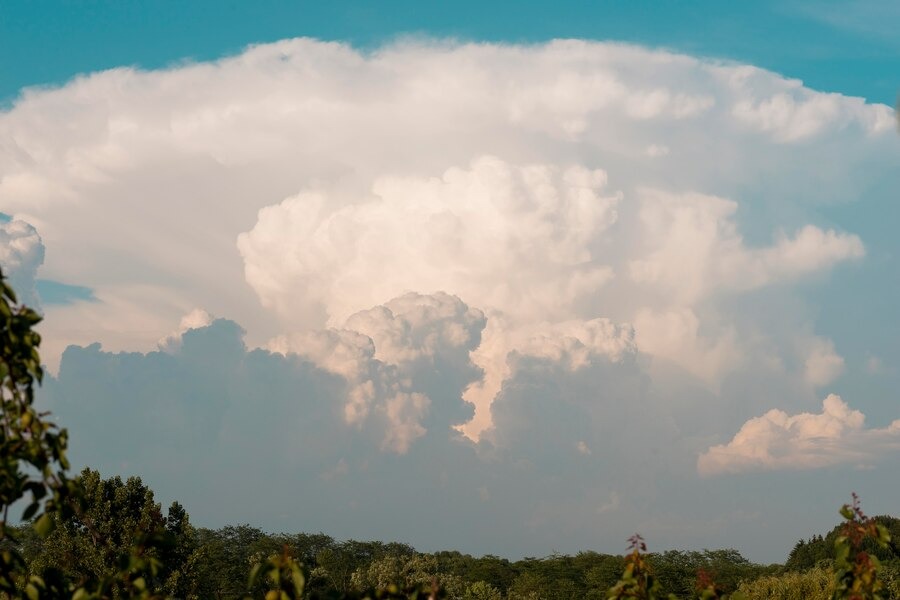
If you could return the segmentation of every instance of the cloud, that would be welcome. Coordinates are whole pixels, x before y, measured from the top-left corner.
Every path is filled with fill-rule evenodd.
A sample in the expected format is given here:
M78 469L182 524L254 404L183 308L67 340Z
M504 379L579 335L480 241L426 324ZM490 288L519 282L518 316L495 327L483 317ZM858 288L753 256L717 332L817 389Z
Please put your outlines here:
M402 453L408 450L410 442L425 433L424 425L446 428L463 424L472 417L471 405L461 399L464 389L482 373L471 361L470 354L478 345L485 320L482 312L470 308L458 298L442 293L427 295L408 293L379 306L351 315L341 328L282 335L272 340L268 346L274 351L301 356L323 369L345 378L350 386L344 410L346 423L362 426L373 413L388 422L383 447Z
M36 278L37 270L44 261L45 249L40 236L34 227L22 220L11 220L6 222L0 222L0 266L9 283L16 291L19 302L37 309L41 308L36 288Z
M57 337L86 345L99 330L105 343L123 349L153 349L167 323L197 306L241 320L255 346L288 329L315 329L408 291L447 291L489 311L494 304L516 314L572 306L579 317L628 320L634 315L591 310L599 288L628 273L627 262L651 258L629 254L636 201L626 195L643 186L677 196L689 190L739 203L764 191L765 203L812 206L852 200L862 177L882 178L896 167L890 108L814 91L768 71L624 45L567 40L531 46L406 41L363 53L341 44L298 39L253 47L228 59L147 72L124 67L83 76L58 89L26 91L0 119L0 206L34 225L48 246L44 276L89 287L100 301L90 306L53 307L46 326ZM826 254L820 268L861 253L854 236L807 226L803 216L762 226L795 232L771 256L778 259L797 244ZM753 281L787 279L774 265L761 264ZM798 152L783 140L818 141L814 151ZM149 325L126 331L130 310ZM332 280L325 265L344 265L341 280ZM794 273L809 272L812 264L798 259ZM259 312L256 296L275 312ZM116 321L115 327L97 327L105 317ZM824 174L820 164L837 165Z
M205 327L211 324L214 319L208 312L200 308L196 308L181 318L178 329L161 339L158 343L159 350L170 353L180 351L183 335L190 330Z
M650 410L647 405L635 406L635 390L642 387L632 348L615 349L591 339L606 339L615 327L598 322L594 337L577 340L560 332L555 351L515 357L514 375L496 410L514 409L493 428L493 442L482 441L480 449L453 429L465 407L461 395L472 365L454 365L468 343L459 332L483 322L478 313L448 295L407 295L370 310L355 321L374 319L378 330L411 328L403 339L410 343L395 365L380 361L374 339L349 330L324 330L306 346L298 337L289 342L316 355L315 340L369 340L360 353L350 353L359 364L350 369L338 363L324 369L299 353L247 349L240 325L223 319L187 329L166 352L108 353L98 345L67 348L57 377L51 377L41 391L42 401L71 432L73 464L89 464L105 472L139 473L165 497L178 497L188 506L210 506L200 512L204 523L215 524L247 517L266 527L297 527L296 522L283 520L284 500L301 504L335 535L399 537L423 546L445 519L458 525L440 543L486 544L501 531L521 530L505 539L504 552L522 544L538 546L558 521L543 490L554 489L553 499L570 494L592 494L598 483L577 473L596 473L617 456L626 470L634 454L621 452L619 427L605 418L610 405L630 415ZM344 408L348 392L364 384L373 391L365 418L349 421ZM578 420L583 435L577 445L565 427L567 414L587 416ZM432 362L431 376L418 369L411 381L405 368L418 361ZM562 468L572 456L585 459L580 470L565 467L565 485L557 486ZM616 505L616 493L600 483L604 499L599 505ZM285 475L272 484L271 471L257 466L273 462ZM594 515L599 503L591 502L582 510ZM268 482L270 493L260 497L257 491ZM563 393L549 396L541 390L555 388ZM353 499L372 499L376 502L347 503ZM238 472L244 485L232 485Z
M672 194L655 190L644 190L640 217L644 237L651 246L646 256L630 261L630 277L639 284L652 285L682 304L692 304L714 293L747 291L782 280L790 280L807 273L826 269L839 262L862 257L864 253L863 245L858 236L823 230L811 225L804 226L792 237L783 236L771 247L747 248L733 218L739 203L730 200L696 193Z
M345 208L321 194L302 194L261 210L255 227L238 238L238 246L244 259L248 283L257 291L264 306L270 307L289 319L296 314L326 313L331 320L346 318L360 304L373 304L409 290L435 291L446 288L481 307L502 307L504 312L529 317L586 299L611 278L610 268L591 254L589 245L616 221L617 194L604 190L608 179L604 171L573 167L561 169L551 165L515 166L495 157L482 157L467 168L450 168L439 178L381 178L372 184L373 197Z
M830 340L822 338L813 338L809 343L808 353L804 363L806 381L812 385L819 387L829 384L844 372L845 361L835 350L834 343Z
M27 90L0 118L0 204L4 213L33 226L47 250L40 277L91 289L93 300L46 306L44 358L57 376L46 390L88 461L112 472L144 472L155 484L196 500L210 520L254 521L279 530L307 525L278 520L287 497L321 519L308 527L353 537L411 537L441 525L442 542L483 551L545 552L548 538L589 547L596 539L622 539L644 522L663 539L683 523L729 522L688 515L715 483L696 481L696 456L760 410L760 398L778 398L787 415L797 413L840 371L838 348L854 366L853 347L889 359L891 348L847 339L881 329L889 316L870 311L850 329L834 319L882 274L896 248L883 232L900 164L891 108L814 90L762 69L619 44L564 40L526 46L422 40L360 51L343 44L299 39L251 47L229 58L151 71L123 68L81 76L56 89ZM621 497L614 522L597 522L597 509ZM265 482L259 466L274 456L282 478ZM244 490L225 485L238 473L252 473ZM146 425L147 436L135 436L131 423ZM715 543L691 533L699 548Z
M879 375L890 371L889 367L886 367L883 361L879 356L869 355L866 360L865 367L866 372L871 375Z
M653 356L670 361L707 383L715 385L723 375L733 370L740 362L743 357L736 331L731 327L726 327L712 336L704 335L700 332L700 320L692 308L674 308L658 312L645 308L635 315L634 322L636 341L641 350Z
M866 466L879 459L882 454L900 449L900 420L895 421L885 428L864 429L864 414L852 409L838 396L831 393L822 403L822 413L800 413L792 416L779 409L770 410L761 417L753 418L746 422L728 444L711 447L698 458L697 469L701 477L758 470L784 470L813 469L846 464Z

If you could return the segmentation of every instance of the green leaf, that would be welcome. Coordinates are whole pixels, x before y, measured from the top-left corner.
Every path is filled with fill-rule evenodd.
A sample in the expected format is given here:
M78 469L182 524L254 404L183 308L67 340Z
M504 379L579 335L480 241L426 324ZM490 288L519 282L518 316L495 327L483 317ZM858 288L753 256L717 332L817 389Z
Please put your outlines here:
M33 525L33 529L41 538L45 538L52 532L54 525L53 521L48 513L44 513L37 519Z
M305 579L299 568L295 565L292 569L292 578L294 587L296 592L298 596L302 595L304 589L305 583Z
M26 594L30 600L39 600L40 595L38 589L33 584L29 583L25 588Z
M262 567L262 563L255 563L251 569L248 579L248 588L253 587L257 579L259 572Z

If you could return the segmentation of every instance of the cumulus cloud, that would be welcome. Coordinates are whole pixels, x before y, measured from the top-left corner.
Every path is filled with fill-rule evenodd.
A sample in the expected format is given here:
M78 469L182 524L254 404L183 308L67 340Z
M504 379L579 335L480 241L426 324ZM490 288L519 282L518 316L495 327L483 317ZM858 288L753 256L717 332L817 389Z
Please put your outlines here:
M735 117L751 126L773 134L776 140L783 142L795 142L817 134L828 124L844 123L849 124L862 122L863 127L870 132L875 133L891 128L893 122L891 111L886 106L876 111L868 111L864 99L858 98L849 99L839 94L816 94L802 88L800 82L788 82L784 87L793 88L789 91L775 93L763 99L741 101L734 106L733 113Z
M757 470L778 470L811 469L846 464L866 466L879 459L881 454L900 449L900 420L895 420L886 428L864 429L864 415L857 410L852 410L839 396L831 394L822 402L822 413L800 413L792 416L781 410L774 409L745 423L729 443L711 447L698 458L697 469L701 477Z
M237 238L249 281L263 302L288 320L323 313L334 323L362 302L375 303L405 290L449 289L497 317L484 334L484 346L474 355L486 378L472 387L467 396L482 412L470 431L477 433L485 424L485 412L507 374L506 356L528 342L537 328L553 329L555 322L566 322L571 330L576 317L587 332L595 300L614 277L623 256L610 248L622 243L623 232L615 231L620 195L604 193L607 174L578 167L563 169L549 165L514 166L492 156L476 160L469 169L449 169L441 178L376 180L372 199L341 208L321 194L306 193L260 211L256 227ZM699 318L689 306L721 291L742 292L827 268L840 261L864 255L859 237L808 226L768 247L748 248L733 221L737 202L700 194L672 194L644 189L638 220L640 238L649 248L645 257L626 261L631 279L648 290L644 294L663 296L677 306L660 313L644 308L628 315L641 326L641 350L675 361L710 382L741 360L734 335L726 331L713 341L698 339Z
M734 201L696 193L675 194L645 189L640 215L644 236L651 248L646 256L630 261L630 275L637 283L653 285L682 304L692 304L713 293L745 291L829 267L843 260L863 257L864 249L859 237L830 230L824 231L812 225L803 226L793 237L784 236L771 246L759 248L747 248L733 218L739 204Z
M807 354L804 363L804 375L807 382L814 386L820 387L830 383L844 372L845 360L836 352L833 340L817 337L810 340L806 345Z
M700 333L700 322L696 313L690 308L674 308L665 311L641 310L635 315L634 324L637 342L642 350L654 356L668 360L710 384L715 384L721 376L734 368L742 357L735 330L727 328L713 337L705 336Z
M514 166L494 157L483 157L466 169L452 168L438 178L382 178L372 185L373 198L344 208L320 194L302 194L261 210L255 227L238 238L238 246L244 258L248 281L264 303L289 319L295 314L323 312L333 319L344 319L360 305L373 304L409 290L425 291L450 290L478 306L502 307L504 312L531 317L589 297L613 275L608 267L590 252L590 244L616 221L617 194L604 190L608 178L603 171L574 167L562 169L549 165Z
M341 328L296 333L275 338L268 345L273 351L301 356L323 369L345 378L349 386L343 413L346 423L362 428L371 418L385 420L383 447L401 453L407 452L411 442L425 433L425 425L446 428L463 424L472 417L471 405L461 399L462 391L482 374L472 363L470 353L478 346L485 319L480 311L470 308L458 298L444 293L429 295L408 293L379 306L351 315Z
M41 237L33 226L21 220L11 220L7 222L0 222L0 266L3 270L3 274L16 291L18 301L35 308L40 306L35 284L37 270L43 262L45 250Z
M181 347L183 335L189 330L205 327L211 324L214 319L208 312L200 308L196 308L181 318L178 329L159 340L158 347L161 351L168 352L177 352Z

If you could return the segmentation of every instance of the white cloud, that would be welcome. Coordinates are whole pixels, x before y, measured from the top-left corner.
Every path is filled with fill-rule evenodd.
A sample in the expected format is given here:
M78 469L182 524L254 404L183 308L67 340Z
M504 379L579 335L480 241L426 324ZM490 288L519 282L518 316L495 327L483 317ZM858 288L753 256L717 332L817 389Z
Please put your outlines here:
M338 322L362 306L375 304L410 290L425 291L449 290L479 307L500 307L507 313L529 317L550 312L558 306L584 301L611 278L610 268L591 254L590 245L615 222L618 195L606 191L606 173L574 166L563 170L550 165L514 166L492 156L475 160L469 169L450 168L439 178L381 178L372 185L373 197L345 208L322 194L302 194L260 211L257 224L237 241L245 262L248 281L264 303L290 320L296 314L323 312Z
M45 250L40 235L30 224L20 220L12 220L7 222L0 222L0 265L4 275L16 292L18 301L34 308L41 308L35 287L35 282L37 270L44 261Z
M833 340L817 337L810 340L807 345L807 355L804 362L804 375L807 382L816 387L827 385L832 382L844 372L845 360L836 352Z
M485 320L481 311L470 308L458 298L442 293L427 295L409 293L367 310L351 315L340 328L296 333L277 337L269 343L269 349L284 354L295 354L346 380L347 390L343 413L345 422L358 428L369 427L374 419L385 431L381 447L404 454L414 440L424 435L427 425L440 429L462 424L471 417L470 406L462 400L463 391L481 372L471 363L470 354L478 345Z
M668 310L658 312L648 309L639 310L634 319L636 343L642 352L671 361L708 384L715 386L723 375L734 369L744 357L734 328L725 327L712 336L701 334L700 329L700 321L696 313L691 308L673 308Z
M405 453L413 441L425 434L426 430L421 423L427 413L431 400L425 395L418 393L397 393L385 401L384 411L390 424L381 448L387 448L399 453Z
M161 351L168 352L177 352L181 347L183 334L190 330L209 326L215 318L202 308L195 308L180 319L179 328L158 341L158 347Z
M616 362L633 355L636 351L634 340L634 332L630 326L617 325L606 319L594 319L589 321L571 321L550 325L545 325L521 343L516 345L517 354L530 357L549 359L570 371L574 371L586 367L599 358Z
M782 237L772 246L757 248L747 247L733 219L739 204L731 200L695 193L673 194L656 190L644 190L640 216L644 239L650 248L647 255L630 261L630 275L637 283L656 286L679 303L691 304L717 292L747 291L782 280L789 280L807 273L825 269L843 260L863 257L865 251L858 236L822 230L812 225L803 226L793 237Z
M826 132L830 133L845 127L855 127L867 134L878 134L890 130L893 125L893 113L889 107L882 105L867 105L864 99L817 92L804 87L799 80L772 78L763 70L747 66L721 72L737 96L731 110L734 117L746 125L771 135L775 141L782 143L795 143Z
M408 291L453 293L485 310L501 303L505 312L560 309L548 290L558 286L578 317L629 320L633 314L608 314L596 305L596 290L612 276L628 275L627 262L649 258L631 254L635 203L609 191L653 188L716 194L736 202L765 191L766 202L810 205L851 199L865 174L891 173L896 155L889 108L810 90L768 71L629 46L568 40L530 46L406 41L363 54L341 44L299 39L254 47L223 60L148 72L124 68L83 76L56 90L27 90L11 109L0 114L0 207L36 226L49 250L43 276L90 287L99 301L79 308L51 307L47 333L85 344L94 340L75 321L97 324L110 318L109 306L133 306L136 318L115 317L116 326L101 328L104 343L125 349L151 349L170 324L195 305L240 319L254 345L288 330L317 328ZM801 221L767 224L769 230L801 231L771 256L797 253L794 270L806 271L816 251L825 257L822 267L861 252L853 237L804 227ZM296 247L280 238L302 235L305 226L313 236L302 249L317 253L279 256L267 267L268 249ZM814 153L799 152L779 140L814 138L820 143ZM156 308L135 302L140 292L167 299ZM343 264L349 259L341 280L330 280L325 265ZM782 279L790 275L763 265L763 278ZM254 290L277 314L259 313ZM404 272L383 275L401 259ZM233 240L248 231L240 253ZM352 227L364 227L365 236L355 240ZM488 154L503 160L470 162ZM608 231L614 219L622 225L619 232ZM375 268L370 280L360 269Z
M800 413L792 416L779 409L770 410L762 416L748 420L729 443L711 447L698 458L697 469L701 477L758 470L812 469L845 464L866 466L879 459L883 453L900 449L900 418L884 429L864 429L864 414L852 409L838 396L831 393L822 403L822 413Z

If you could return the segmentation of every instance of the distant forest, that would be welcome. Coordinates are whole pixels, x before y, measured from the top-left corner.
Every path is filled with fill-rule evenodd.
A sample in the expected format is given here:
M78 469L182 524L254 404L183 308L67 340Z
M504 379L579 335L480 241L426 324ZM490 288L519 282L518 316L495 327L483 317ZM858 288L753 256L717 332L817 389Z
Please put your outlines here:
M323 533L270 534L248 525L229 526L214 530L193 527L185 510L174 502L164 516L151 491L139 479L101 478L97 472L85 469L78 478L89 502L86 514L58 522L50 535L41 539L30 526L20 526L15 534L30 572L38 573L50 568L60 569L65 579L72 582L99 580L114 574L117 560L144 531L165 531L171 539L159 555L163 563L156 582L170 596L181 598L240 599L248 594L248 568L267 557L285 552L304 566L305 596L311 598L352 597L396 585L398 589L426 588L436 581L448 599L498 600L606 598L622 577L629 557L587 551L573 555L556 555L512 561L495 556L475 557L455 551L422 553L403 543L372 541L337 541ZM844 527L840 524L829 532L796 543L784 564L762 565L750 562L734 550L672 551L645 554L648 571L655 577L658 597L695 598L711 585L720 596L740 591L745 598L832 598L836 541ZM880 562L887 597L897 597L900 590L900 550L893 542L882 548L870 541L867 547ZM876 516L874 520L885 527L893 540L900 540L900 519ZM101 534L91 534L86 522ZM254 595L264 596L264 585Z

